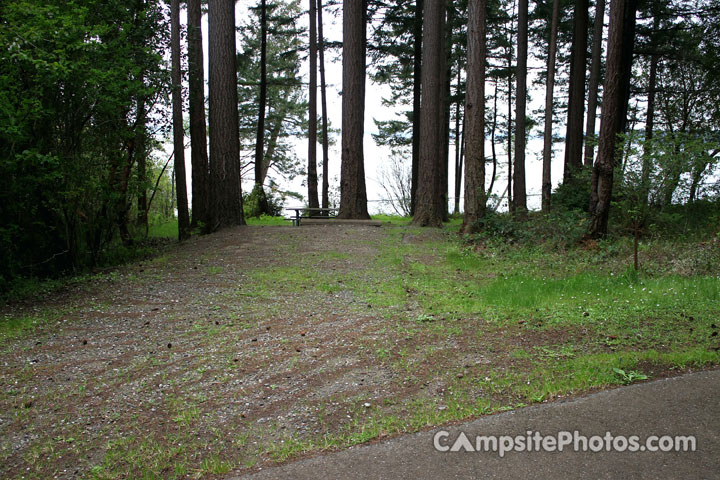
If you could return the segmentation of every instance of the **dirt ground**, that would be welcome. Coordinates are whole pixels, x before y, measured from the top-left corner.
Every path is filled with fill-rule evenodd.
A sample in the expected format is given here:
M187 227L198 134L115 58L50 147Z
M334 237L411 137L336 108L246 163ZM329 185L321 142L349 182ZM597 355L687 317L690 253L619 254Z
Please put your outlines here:
M522 326L498 326L473 317L453 322L451 333L435 328L418 328L411 291L406 304L390 308L374 305L359 293L357 284L369 288L385 274L378 264L390 227L326 226L299 227L240 227L192 239L153 259L129 265L44 297L1 308L0 315L6 319L24 316L39 322L34 329L0 342L0 478L220 478L312 452L343 447L391 434L422 429L443 417L441 412L456 409L448 418L461 418L479 411L473 399L481 399L488 405L512 407L522 402L500 386L490 389L489 372L512 371L528 360L507 355L512 346L555 345L581 339L587 332L569 329L521 330ZM438 232L404 234L403 244L437 240ZM463 382L464 399L456 399L458 382ZM419 260L430 263L435 260L425 252Z
M335 293L285 290L282 277L266 282L267 290L258 292L249 277L271 268L286 268L302 276L307 269L332 272L340 285L346 272L372 267L384 230L371 227L313 226L309 227L243 227L193 239L154 260L136 263L96 279L91 283L52 294L48 299L3 308L3 316L39 315L50 318L31 333L5 343L0 354L0 396L1 477L72 478L98 474L133 477L143 469L132 462L146 462L155 456L151 450L175 451L156 474L160 476L201 476L239 465L224 458L244 458L245 466L264 461L262 452L288 436L300 438L339 428L350 420L358 403L365 409L399 389L391 368L376 364L374 347L385 320L368 305L341 288ZM219 466L201 466L207 457L216 458ZM187 442L189 447L172 448Z

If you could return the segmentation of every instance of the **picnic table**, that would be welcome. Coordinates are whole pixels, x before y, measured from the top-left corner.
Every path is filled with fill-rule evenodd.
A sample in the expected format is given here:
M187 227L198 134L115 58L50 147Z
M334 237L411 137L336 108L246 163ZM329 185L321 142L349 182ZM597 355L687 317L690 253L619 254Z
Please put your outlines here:
M300 226L301 219L330 219L336 217L338 209L336 208L321 208L299 207L290 207L285 209L288 211L294 212L294 215L291 214L289 218L292 222L294 226Z

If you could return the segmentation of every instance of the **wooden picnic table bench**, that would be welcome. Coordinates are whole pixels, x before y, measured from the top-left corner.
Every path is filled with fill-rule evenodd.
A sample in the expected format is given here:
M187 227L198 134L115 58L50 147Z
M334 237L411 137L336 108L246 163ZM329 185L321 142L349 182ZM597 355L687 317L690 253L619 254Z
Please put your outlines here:
M321 208L299 207L290 207L285 209L294 213L294 215L291 214L288 219L291 220L294 226L300 226L301 222L306 225L317 224L353 225L370 226L380 227L382 222L375 220L351 219L337 219L338 208Z
M294 226L299 226L302 219L330 219L336 217L338 209L336 208L321 208L299 207L290 207L285 209L294 213L294 217L292 214L289 218L292 222Z

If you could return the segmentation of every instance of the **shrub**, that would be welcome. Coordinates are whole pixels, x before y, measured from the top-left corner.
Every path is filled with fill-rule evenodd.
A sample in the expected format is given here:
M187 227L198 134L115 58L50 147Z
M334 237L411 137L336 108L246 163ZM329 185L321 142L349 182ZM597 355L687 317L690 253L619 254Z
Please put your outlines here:
M547 214L538 212L531 213L525 221L508 213L492 213L479 220L480 232L476 238L480 240L494 240L522 244L541 244L545 243L554 246L564 248L577 243L583 238L587 227L587 215L581 210L556 210Z
M584 212L588 212L589 204L589 195L592 172L592 168L583 168L570 179L560 184L555 190L551 198L551 205L553 210L568 211L579 210Z

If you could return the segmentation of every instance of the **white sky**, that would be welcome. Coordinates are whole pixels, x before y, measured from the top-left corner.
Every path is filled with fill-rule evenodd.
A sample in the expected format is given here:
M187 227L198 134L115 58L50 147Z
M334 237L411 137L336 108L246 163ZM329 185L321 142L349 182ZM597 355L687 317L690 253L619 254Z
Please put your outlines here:
M390 148L377 146L370 135L377 132L373 119L384 120L396 118L397 111L382 105L382 98L389 96L389 86L372 83L368 77L366 88L365 127L364 150L367 194L369 202L368 207L371 213L390 210L389 206L373 201L384 200L386 196L377 180L380 168L390 158ZM544 140L533 133L526 148L526 179L529 209L539 209L542 165L541 156ZM331 126L339 129L341 124L341 99L338 93L341 89L342 65L340 61L332 62L335 52L327 52L326 57L326 68L328 111ZM340 174L340 136L329 151L330 189L337 188ZM324 34L327 41L342 41L341 17L336 18L324 11ZM498 175L493 193L502 195L507 183L505 148L501 145L496 145L498 156ZM544 89L532 88L533 77L537 75L537 69L531 69L528 78L531 98L527 105L528 111L536 110L544 105ZM557 185L562 177L564 148L563 143L556 143L554 149L552 174L553 186ZM239 0L236 5L236 25L243 24L249 14L248 7L256 5L256 0ZM455 145L450 144L449 196L454 197L454 169ZM307 195L307 187L301 185L302 179L298 178L292 182L279 182L283 188ZM295 155L303 162L307 161L307 138L298 138ZM208 69L207 16L203 16L203 27L206 82ZM191 195L190 162L190 152L188 148L185 156L188 175L188 195ZM564 136L564 119L557 119L554 130ZM309 68L306 61L301 68L301 73L307 82ZM318 147L318 173L321 174L322 153ZM491 166L487 171L486 185L490 184ZM300 24L307 27L307 16L302 16ZM181 23L186 26L185 10L181 14ZM488 96L493 91L490 82L486 88ZM242 188L251 188L251 182L249 178ZM486 145L486 155L490 155L489 141ZM501 205L500 210L506 209L506 198ZM502 110L508 108L499 103L498 108ZM452 197L448 208L452 209L453 201ZM322 181L319 177L319 190ZM410 157L406 162L410 166ZM599 120L596 124L599 129Z

